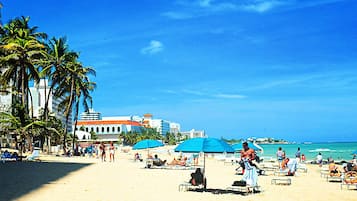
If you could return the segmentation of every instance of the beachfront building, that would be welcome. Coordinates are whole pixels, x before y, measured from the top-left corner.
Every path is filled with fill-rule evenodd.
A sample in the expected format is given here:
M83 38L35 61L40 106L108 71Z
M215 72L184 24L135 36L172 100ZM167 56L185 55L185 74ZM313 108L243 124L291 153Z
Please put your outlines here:
M170 122L169 126L170 124L170 133L177 134L180 132L180 124L176 123Z
M30 114L34 113L33 114L33 117L40 117L40 116L44 109L45 105L45 101L47 97L49 97L48 106L48 107L50 114L54 115L54 116L62 121L63 125L65 125L66 119L64 112L59 110L59 105L62 100L63 102L63 98L57 98L52 95L54 94L49 95L49 91L50 87L47 80L45 79L41 79L39 83L35 83L34 87L30 87L31 97L29 97ZM68 128L67 132L71 132L72 130L72 114L71 112L69 117L67 128Z
M84 112L80 114L80 119L83 120L101 120L101 113L99 112L95 112L93 108L90 108L89 111Z
M142 121L143 126L147 128L152 128L162 135L166 135L168 133L172 133L176 134L180 132L180 124L176 123L161 119L153 119L153 115L148 113L143 115L145 116L144 117Z
M88 133L92 132L96 133L99 141L118 141L119 139L119 134L121 133L134 132L141 132L143 127L141 123L141 122L136 121L138 118L134 116L121 116L119 117L104 117L100 120L79 120L77 123L76 134L79 140L80 138L81 137L77 135L77 133L80 129L84 129L84 131ZM73 128L74 130L74 126L73 124Z
M200 130L196 131L197 130L193 129L189 131L185 131L181 132L182 137L187 138L193 138L206 137L205 132L204 130Z

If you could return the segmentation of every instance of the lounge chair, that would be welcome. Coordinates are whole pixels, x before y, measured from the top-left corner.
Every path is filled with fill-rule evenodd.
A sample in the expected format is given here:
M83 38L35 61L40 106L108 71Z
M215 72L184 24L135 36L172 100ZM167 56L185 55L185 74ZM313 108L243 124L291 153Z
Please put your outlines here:
M357 190L357 172L355 171L350 171L346 173L343 177L341 185L341 188L342 190L343 186L347 186L347 188L348 190L350 186L354 186Z
M36 149L34 149L31 155L27 156L26 160L29 161L41 161L40 158L40 154L39 156L40 151Z
M291 185L292 181L291 182L291 178L274 178L271 180L271 184L278 185Z
M179 184L178 190L181 191L187 191L193 189L203 189L204 187L204 185L202 184L196 185L192 185L192 184L188 182L184 182L184 183Z
M298 163L297 167L297 171L298 170L304 173L307 173L308 170L306 164Z
M3 152L5 153L1 154L1 160L4 164L6 161L17 161L18 159L18 158L17 154L12 154L9 152Z
M243 159L245 167L245 171L243 175L242 181L246 181L246 185L239 186L235 185L234 186L235 181L230 187L226 188L226 190L236 191L244 193L252 193L260 191L260 187L257 182L258 178L258 175L257 170L255 166L251 166L248 160Z

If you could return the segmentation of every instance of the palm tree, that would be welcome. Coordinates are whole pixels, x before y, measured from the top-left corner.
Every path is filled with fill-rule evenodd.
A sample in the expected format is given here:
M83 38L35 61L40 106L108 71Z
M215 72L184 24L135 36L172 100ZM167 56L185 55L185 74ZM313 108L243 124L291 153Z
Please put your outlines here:
M49 111L48 107L50 96L56 88L63 77L62 74L65 70L68 63L72 61L72 58L78 58L77 53L69 51L67 43L65 37L61 37L57 39L58 38L53 37L46 46L47 52L47 56L46 63L43 64L43 68L40 74L40 77L47 78L51 81L49 91L47 94L47 89L45 84L45 93L47 96L45 97L44 118L47 119Z
M91 75L95 76L95 70L90 67L84 67L81 63L77 61L77 56L72 55L72 62L69 62L61 75L63 76L59 83L60 88L56 92L56 96L61 96L66 98L60 103L60 108L64 108L64 113L66 118L65 133L68 129L68 123L71 112L75 109L75 116L74 118L77 123L79 109L79 104L82 98L82 104L87 112L89 108L89 104L88 102L92 103L92 99L89 92L93 91L96 85L94 82L91 82L89 76ZM66 143L66 135L64 135L64 143ZM64 144L64 152L66 148L66 144ZM76 123L75 123L74 133L76 129Z
M30 78L38 82L39 78L37 68L46 54L43 43L39 40L47 38L45 33L36 32L37 27L29 27L29 17L23 17L21 18L17 18L13 20L8 24L4 26L4 32L2 35L0 49L4 54L0 60L0 64L2 68L6 68L3 74L3 81L13 83L13 87L17 92L20 102L25 110L20 112L21 121L24 123L24 113L28 113L28 91Z

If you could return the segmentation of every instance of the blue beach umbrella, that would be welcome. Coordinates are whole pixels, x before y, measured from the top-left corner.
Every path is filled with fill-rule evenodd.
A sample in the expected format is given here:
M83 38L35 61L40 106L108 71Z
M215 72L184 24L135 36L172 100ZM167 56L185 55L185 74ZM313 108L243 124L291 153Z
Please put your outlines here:
M213 138L193 138L185 141L180 144L175 148L175 152L197 153L201 152L208 153L234 153L235 151L231 146L224 141L219 139ZM204 153L204 157L203 176L205 173L205 155Z
M164 146L165 145L161 142L157 140L147 139L146 140L142 140L136 143L133 147L134 150L141 149L155 148L156 147Z

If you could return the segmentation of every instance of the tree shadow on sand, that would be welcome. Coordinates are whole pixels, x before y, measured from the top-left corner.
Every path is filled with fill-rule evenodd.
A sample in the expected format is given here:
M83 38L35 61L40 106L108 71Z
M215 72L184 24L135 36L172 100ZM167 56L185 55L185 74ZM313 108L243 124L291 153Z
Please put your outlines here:
M90 163L70 163L48 162L8 162L10 163L0 164L0 201L14 200L40 187L45 184L48 184L84 167L91 165Z

